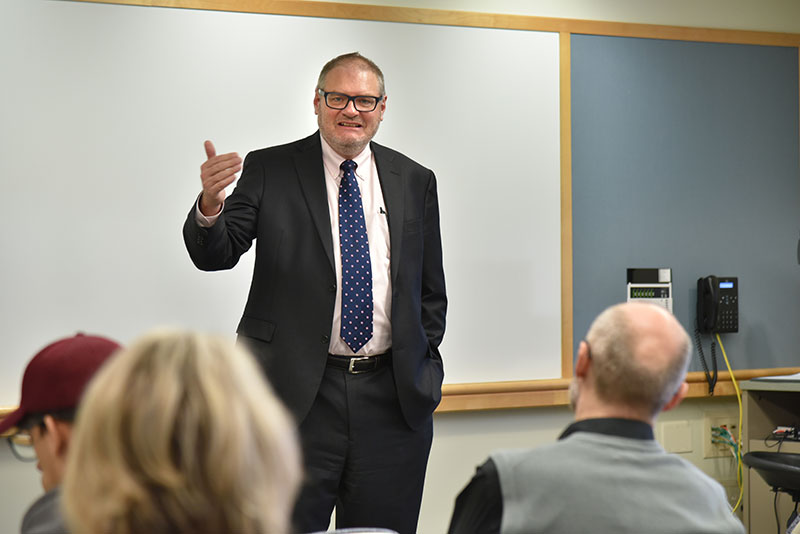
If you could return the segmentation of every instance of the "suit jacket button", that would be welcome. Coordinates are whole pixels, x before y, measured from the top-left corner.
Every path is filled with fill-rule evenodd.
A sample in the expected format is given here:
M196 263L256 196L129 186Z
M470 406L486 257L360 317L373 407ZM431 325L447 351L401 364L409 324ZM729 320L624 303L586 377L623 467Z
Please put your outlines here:
M336 284L334 283L329 287L329 291L332 293L335 293L336 291Z
M321 342L324 343L329 343L329 339L330 339L328 335L323 335L321 338Z

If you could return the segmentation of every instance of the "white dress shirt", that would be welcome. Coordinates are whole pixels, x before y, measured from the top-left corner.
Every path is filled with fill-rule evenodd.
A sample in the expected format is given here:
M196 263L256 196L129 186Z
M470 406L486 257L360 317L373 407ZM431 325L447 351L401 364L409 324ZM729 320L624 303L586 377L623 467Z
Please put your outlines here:
M356 176L361 195L369 246L372 275L373 305L373 337L355 354L368 356L385 353L392 345L391 338L391 297L389 229L385 205L376 165L369 144L365 149L352 160L357 163ZM329 348L330 354L349 355L354 354L340 336L341 320L341 278L342 274L338 219L339 188L343 174L340 166L344 159L335 152L321 136L324 169L332 236L333 252L337 281L337 290Z

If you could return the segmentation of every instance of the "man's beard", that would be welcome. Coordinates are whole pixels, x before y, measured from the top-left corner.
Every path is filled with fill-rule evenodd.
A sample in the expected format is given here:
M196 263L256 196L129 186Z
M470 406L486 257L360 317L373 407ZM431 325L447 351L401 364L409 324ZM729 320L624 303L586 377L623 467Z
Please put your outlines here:
M570 383L568 388L569 400L569 407L575 412L577 402L580 392L580 387L578 382L576 378L573 378Z

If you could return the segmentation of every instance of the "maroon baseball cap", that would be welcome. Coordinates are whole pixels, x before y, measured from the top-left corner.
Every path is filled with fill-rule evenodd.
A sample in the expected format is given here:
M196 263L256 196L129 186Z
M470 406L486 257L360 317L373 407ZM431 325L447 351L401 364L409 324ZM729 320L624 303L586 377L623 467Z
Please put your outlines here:
M47 346L34 356L27 366L23 376L20 406L0 422L0 434L17 425L23 417L30 414L45 413L76 408L84 388L94 374L110 355L122 347L115 341L102 337L79 333L74 336L56 341Z

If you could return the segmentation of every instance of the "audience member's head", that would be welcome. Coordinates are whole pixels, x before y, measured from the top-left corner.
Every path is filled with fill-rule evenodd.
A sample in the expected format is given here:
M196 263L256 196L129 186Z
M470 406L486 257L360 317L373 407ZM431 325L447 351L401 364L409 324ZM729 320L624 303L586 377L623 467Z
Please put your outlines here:
M293 423L265 380L251 356L242 348L222 339L193 333L161 330L143 337L121 353L101 371L88 388L79 413L63 487L64 507L71 530L83 533L165 534L234 532L245 533L289 532L289 519L300 477L299 451Z
M673 315L660 306L644 303L625 303L610 307L600 314L591 325L585 340L580 343L575 369L575 376L570 387L570 399L578 419L593 417L626 417L652 422L658 413L676 406L684 397L688 389L685 379L691 354L691 345L687 333Z
M21 434L28 434L42 473L42 485L48 492L60 485L63 476L72 430L72 424L79 401L85 386L101 365L121 347L114 341L103 337L80 334L62 339L48 345L35 355L26 368L23 376L20 406L0 423L0 435L15 426Z

